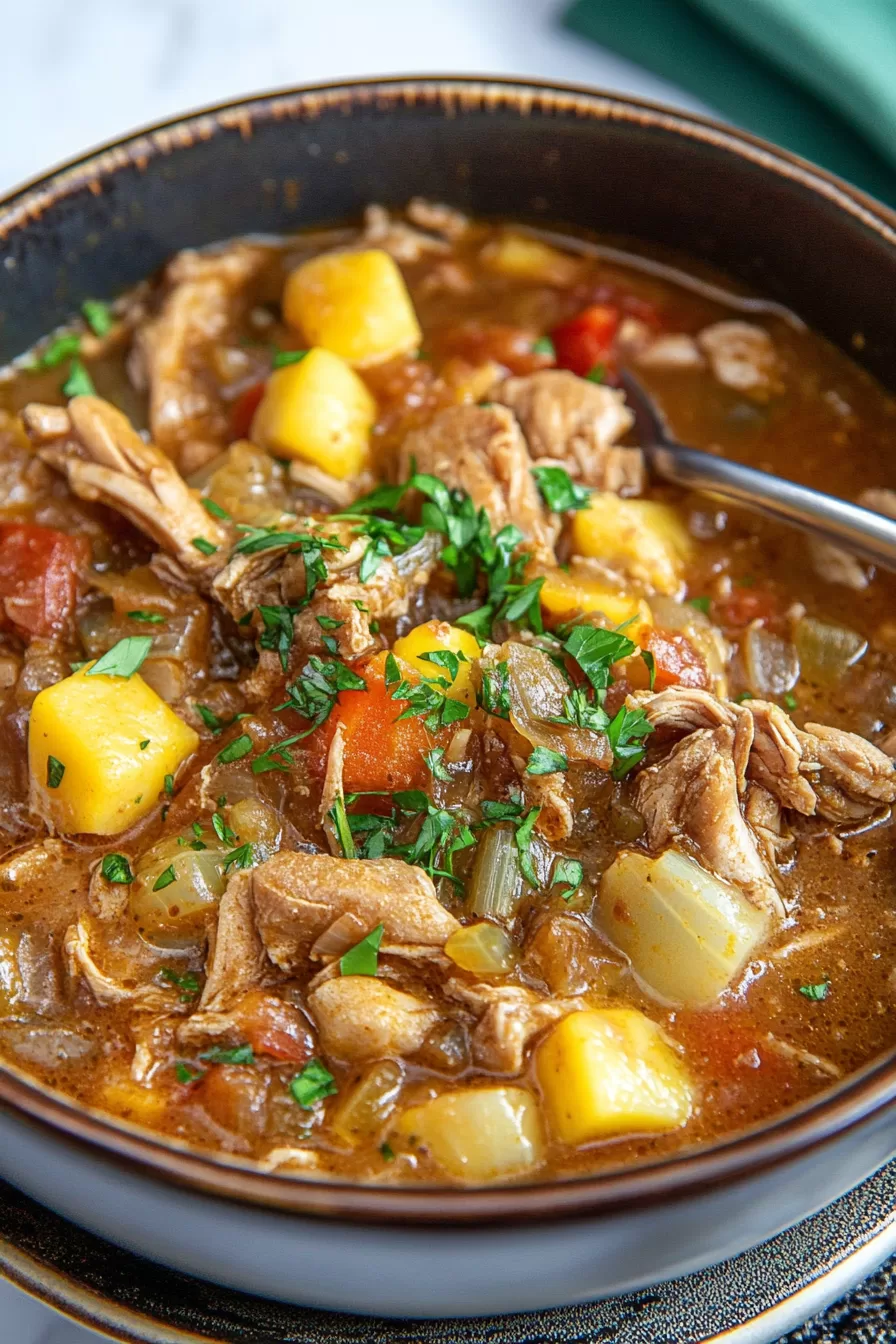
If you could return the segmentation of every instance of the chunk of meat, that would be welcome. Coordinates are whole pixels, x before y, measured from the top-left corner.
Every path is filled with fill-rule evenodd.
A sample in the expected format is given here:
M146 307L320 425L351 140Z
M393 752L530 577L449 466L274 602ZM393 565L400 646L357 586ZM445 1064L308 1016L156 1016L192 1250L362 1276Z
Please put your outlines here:
M587 1007L587 1002L579 997L546 999L527 988L509 985L503 986L481 983L471 984L456 978L448 981L444 987L446 994L464 1005L479 1018L471 1038L474 1063L480 1068L493 1073L517 1075L522 1071L526 1047L542 1029L574 1011Z
M333 1058L352 1063L369 1060L411 1055L421 1048L428 1035L443 1015L434 1004L399 990L384 980L373 976L341 976L327 979L309 995L308 1006L321 1038L324 1051Z
M402 445L400 468L403 480L411 474L413 462L417 471L437 476L450 488L463 488L471 497L475 506L484 508L495 531L512 523L522 531L538 558L549 564L554 563L553 545L557 529L549 520L531 474L532 460L516 419L506 407L465 405L444 409L425 425L409 434Z
M641 494L644 484L644 463L640 449L615 446L618 439L632 426L633 418L625 403L624 394L611 388L594 383L563 370L546 370L523 377L506 379L494 392L494 400L510 408L517 417L533 458L557 461L573 476L598 490L629 494Z
M257 929L270 958L281 970L292 971L306 964L313 944L323 931L346 911L357 916L368 931L382 922L385 943L413 944L440 949L459 925L439 901L430 876L418 868L395 859L353 860L324 855L281 852L252 872Z
M419 197L414 197L407 206L407 215L412 223L432 233L440 235L449 242L458 242L469 229L469 220L467 216L455 208Z
M111 404L96 396L77 396L64 408L31 403L23 411L24 426L43 460L67 476L72 491L82 499L101 502L119 512L171 554L189 575L205 577L220 569L224 558L215 553L208 555L193 542L201 537L216 551L226 543L229 533L200 505L198 493L190 489L168 458L151 443L144 442L124 415Z
M651 338L649 330L645 328L645 340L638 344L635 355L636 362L642 367L652 370L674 372L690 369L702 369L706 362L696 341L691 336L681 333L667 333Z
M716 379L726 387L758 401L766 401L782 389L776 351L770 336L762 327L738 320L726 320L708 326L698 334L697 343L707 358L712 372Z
M871 815L878 807L896 802L896 767L887 754L858 735L809 722L800 730L777 704L754 699L738 704L718 699L706 691L674 687L657 695L636 695L631 701L642 706L653 727L688 733L725 724L735 733L734 757L741 789L746 776L763 786L783 806L807 816L818 815L834 822L857 819Z
M35 637L49 639L64 636L70 629L80 584L80 577L90 558L90 547L87 539L33 524L0 523L0 627L14 629L25 638Z
M93 958L90 946L90 929L87 921L83 917L66 931L63 944L68 972L72 979L83 978L97 1002L104 1006L127 1004L132 1008L146 1011L177 1012L179 1008L173 1004L169 993L153 985L126 985L116 980L101 970Z
M364 227L355 247L378 248L386 251L399 263L415 263L429 255L449 252L451 248L446 236L436 236L440 229L434 233L424 232L402 220L394 217L382 206L373 203L364 211ZM422 223L419 209L427 204L419 200L416 208L417 222ZM447 207L429 207L430 210L445 210Z
M753 904L783 918L785 911L771 872L760 855L756 840L742 814L738 794L737 775L733 758L735 735L733 728L724 725L713 729L699 729L677 745L664 760L642 772L637 782L636 805L645 818L647 843L654 853L676 844L694 852L701 864L721 878L740 888Z
M744 799L744 816L756 838L761 854L771 869L781 862L792 845L792 837L785 830L782 807L778 799L760 785L751 782L747 787Z
M256 927L252 888L255 872L237 872L230 879L220 901L216 928L211 937L207 965L207 978L198 1006L200 1014L226 1013L251 990L258 988L265 978L267 964L265 949Z
M230 438L229 410L219 395L218 383L208 362L211 351L233 332L247 301L247 288L271 256L269 247L239 241L215 252L181 251L167 267L164 280L167 289L157 316L138 330L136 352L149 395L149 419L152 436L158 447L187 473L195 470L223 450Z

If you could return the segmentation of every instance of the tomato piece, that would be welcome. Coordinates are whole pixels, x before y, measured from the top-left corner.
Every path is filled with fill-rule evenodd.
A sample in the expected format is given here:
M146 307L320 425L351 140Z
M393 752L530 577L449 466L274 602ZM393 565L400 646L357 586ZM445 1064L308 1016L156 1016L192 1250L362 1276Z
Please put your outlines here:
M265 380L247 387L234 401L230 410L230 430L233 439L243 439L249 436L251 425L256 411L263 397L265 389Z
M613 342L619 325L620 313L617 307L606 304L594 304L584 310L575 317L555 329L550 335L555 348L557 365L584 377L597 366L613 367Z
M674 685L704 689L709 689L711 682L704 658L683 634L654 629L647 634L642 647L653 656L655 667L655 690L662 690Z
M245 1040L257 1054L299 1064L307 1061L313 1053L313 1042L306 1020L297 1008L273 995L253 991L247 995L236 1010L234 1016L243 1029Z
M714 604L713 613L714 619L724 627L741 627L746 626L757 620L765 624L772 624L781 614L779 601L776 594L767 589L735 586L727 598Z
M344 760L343 783L346 792L374 791L386 793L425 786L430 775L422 754L434 745L450 740L450 731L432 735L419 717L399 719L408 702L391 698L393 689L385 684L385 663L387 655L384 651L356 669L366 682L367 691L341 691L332 717L342 725L344 737Z
M91 556L88 539L34 524L8 523L0 525L0 626L14 629L23 636L47 638L62 635L70 625L78 594L80 572Z

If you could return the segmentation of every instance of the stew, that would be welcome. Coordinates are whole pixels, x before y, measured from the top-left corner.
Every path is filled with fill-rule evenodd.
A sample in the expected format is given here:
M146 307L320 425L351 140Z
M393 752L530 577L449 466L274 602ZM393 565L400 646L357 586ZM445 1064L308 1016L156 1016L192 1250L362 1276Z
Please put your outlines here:
M648 481L618 371L636 369L681 439L895 513L896 405L866 374L787 313L667 259L470 221L450 209L415 200L401 217L371 206L362 227L180 252L159 276L110 305L97 301L5 372L0 387L0 1052L6 1064L86 1107L173 1140L296 1174L393 1183L553 1179L638 1162L730 1136L823 1089L896 1044L896 925L892 807L896 794L896 636L892 579L823 543Z

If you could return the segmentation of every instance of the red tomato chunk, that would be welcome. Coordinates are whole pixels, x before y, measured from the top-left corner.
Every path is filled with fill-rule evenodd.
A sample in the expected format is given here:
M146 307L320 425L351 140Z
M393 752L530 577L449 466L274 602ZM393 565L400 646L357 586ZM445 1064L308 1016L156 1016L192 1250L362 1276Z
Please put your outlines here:
M26 638L49 638L63 634L70 624L78 593L80 572L89 560L90 548L86 539L34 524L9 523L0 525L0 626L12 629Z

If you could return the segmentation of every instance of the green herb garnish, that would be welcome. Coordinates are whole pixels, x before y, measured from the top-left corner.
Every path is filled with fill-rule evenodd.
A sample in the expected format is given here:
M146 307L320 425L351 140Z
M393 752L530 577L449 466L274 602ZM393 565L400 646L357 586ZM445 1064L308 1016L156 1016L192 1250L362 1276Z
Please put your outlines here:
M120 640L90 667L85 672L86 676L102 675L129 678L141 667L151 648L153 641L151 635L126 636Z
M297 350L284 350L275 348L272 358L272 367L276 369L297 363L304 359L309 352L307 349Z
M255 1063L255 1054L252 1046L248 1043L233 1047L213 1047L199 1054L198 1058L202 1061L216 1064L235 1065L250 1065Z
M93 299L86 299L81 306L82 313L88 325L94 334L101 339L109 333L115 323L109 305L102 301Z
M102 876L111 883L120 884L129 884L133 882L134 877L127 858L119 853L109 853L104 856L101 865Z
M166 617L158 613L138 609L127 612L126 614L129 619L143 623L156 624L165 623Z
M217 754L217 758L224 764L231 763L241 759L252 751L253 745L251 737L247 734L242 734L230 742Z
M58 788L61 783L64 776L66 767L62 762L52 755L48 755L47 761L46 780L47 787L53 789Z
M552 886L565 886L567 890L562 890L557 893L566 901L570 901L580 887L584 877L584 870L581 861L566 858L556 860L552 875Z
M552 358L556 357L555 345L549 336L543 336L534 341L531 347L531 353L549 356Z
M188 1001L198 995L201 987L197 976L193 971L181 975L172 968L165 967L160 970L158 978L180 990L182 1001Z
M363 939L340 958L340 974L345 975L357 975L376 976L378 961L378 952L384 932L384 926L381 922Z
M588 505L591 492L586 488L574 482L564 468L557 466L532 467L532 474L548 508L557 513L585 509Z
M201 535L191 539L191 543L194 548L204 555L209 556L217 552L218 547L206 538Z
M80 359L72 358L69 374L62 386L62 393L69 398L85 395L91 396L96 395L96 390L90 375Z
M532 775L544 775L568 770L568 761L566 756L561 753L542 746L536 746L531 753L526 768L526 773Z
M223 507L210 497L203 495L200 499L200 503L210 515L220 520L227 521L231 521L231 515Z
M830 988L830 983L827 979L821 982L813 984L806 984L799 986L799 992L806 998L811 1001L821 1001L827 998Z
M159 874L153 886L153 891L159 891L164 889L176 881L176 874L173 863Z
M302 1109L311 1109L314 1105L328 1096L336 1094L338 1090L334 1077L318 1059L310 1059L300 1074L293 1078L289 1086L292 1097Z

